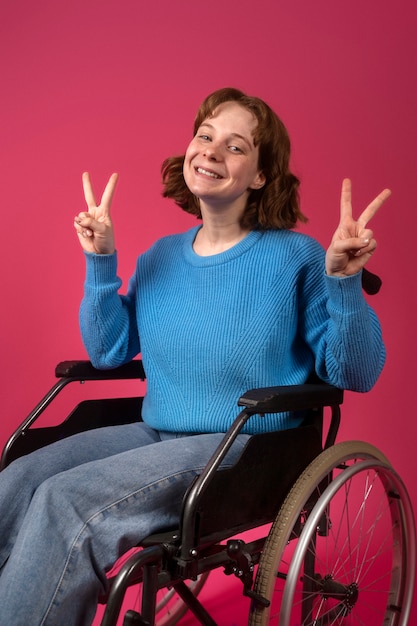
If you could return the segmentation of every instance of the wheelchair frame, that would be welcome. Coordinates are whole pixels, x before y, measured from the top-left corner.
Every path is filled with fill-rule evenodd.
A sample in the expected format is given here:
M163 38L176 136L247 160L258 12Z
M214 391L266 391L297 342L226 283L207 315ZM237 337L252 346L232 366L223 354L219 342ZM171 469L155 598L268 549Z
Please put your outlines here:
M242 409L202 472L191 485L184 497L180 527L147 537L141 544L142 550L131 555L111 582L102 626L116 626L127 587L139 582L142 586L142 605L140 611L128 611L123 622L125 626L164 624L174 624L188 608L202 625L213 626L215 622L197 598L197 591L185 581L195 581L219 567L241 579L243 594L251 599L249 622L253 626L271 623L290 626L296 595L300 593L302 600L297 618L304 625L344 624L355 608L360 591L356 581L341 582L328 573L319 578L315 570L317 537L330 535L332 515L329 511L331 500L352 481L373 472L374 481L381 480L383 493L387 500L394 531L392 571L388 593L389 601L381 625L404 626L408 623L415 578L416 559L415 524L411 504L405 487L384 456L375 447L359 442L335 443L340 420L340 405L343 400L343 391L317 381L304 385L249 390L237 403ZM136 421L140 414L141 398L116 398L82 401L62 423L54 427L32 428L34 423L64 387L73 382L145 378L142 362L136 360L114 370L98 371L87 361L64 361L56 367L57 382L12 435L4 447L0 466L1 470L15 458L56 440L87 429L120 423L115 417L123 415L123 423ZM218 471L219 466L247 420L267 412L306 411L308 416L300 428L252 436L235 466ZM284 577L286 581L276 619L272 614L273 597L283 553L293 536L298 538L294 556ZM157 622L157 593L163 588L173 588L183 603L171 620ZM235 537L248 530L264 526L273 522L270 532L248 542ZM331 418L323 446L323 409L330 406ZM317 600L333 606L318 618ZM274 474L280 476L279 485L270 480ZM297 582L302 577L302 592L296 590ZM236 485L245 485L243 492L236 489Z

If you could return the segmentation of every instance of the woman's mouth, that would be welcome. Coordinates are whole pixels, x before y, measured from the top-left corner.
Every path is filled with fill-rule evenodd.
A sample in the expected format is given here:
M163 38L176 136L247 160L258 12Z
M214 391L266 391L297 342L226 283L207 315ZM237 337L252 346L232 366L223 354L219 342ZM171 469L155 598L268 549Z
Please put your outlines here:
M208 170L202 167L196 167L196 172L203 175L208 176L215 179L220 179L223 177L218 174L210 170Z

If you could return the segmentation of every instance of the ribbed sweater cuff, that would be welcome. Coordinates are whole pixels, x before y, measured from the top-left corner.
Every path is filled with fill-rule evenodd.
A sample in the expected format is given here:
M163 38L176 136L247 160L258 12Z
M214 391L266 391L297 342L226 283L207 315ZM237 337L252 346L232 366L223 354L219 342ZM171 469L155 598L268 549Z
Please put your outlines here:
M344 312L345 314L358 311L366 305L362 290L362 271L351 276L341 277L325 275L325 279L329 296L329 305L335 309Z
M85 252L86 264L86 284L92 285L114 282L117 274L117 252L110 254L98 254Z

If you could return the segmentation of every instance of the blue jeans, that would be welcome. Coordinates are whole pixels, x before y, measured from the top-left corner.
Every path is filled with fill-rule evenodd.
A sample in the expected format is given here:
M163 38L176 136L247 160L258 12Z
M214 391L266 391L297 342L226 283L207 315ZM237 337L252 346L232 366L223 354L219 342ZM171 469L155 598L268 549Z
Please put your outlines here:
M221 439L221 434L180 435L157 432L142 422L82 433L39 450L14 462L0 474L0 626L59 626L79 626L91 624L95 614L98 596L106 590L106 572L122 554L149 534L178 524L183 494L196 474L200 471ZM235 462L249 436L240 435L223 463L223 468Z

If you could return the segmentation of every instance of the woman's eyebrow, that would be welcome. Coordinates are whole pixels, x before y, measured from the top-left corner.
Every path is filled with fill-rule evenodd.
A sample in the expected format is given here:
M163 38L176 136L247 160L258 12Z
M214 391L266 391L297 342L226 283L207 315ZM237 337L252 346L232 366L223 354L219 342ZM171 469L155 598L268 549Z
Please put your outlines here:
M237 138L242 140L247 144L250 149L254 149L254 144L244 136L238 133L230 133L229 137L233 138ZM208 122L204 122L200 125L200 129L202 127L207 127L213 130L215 130L214 126Z

